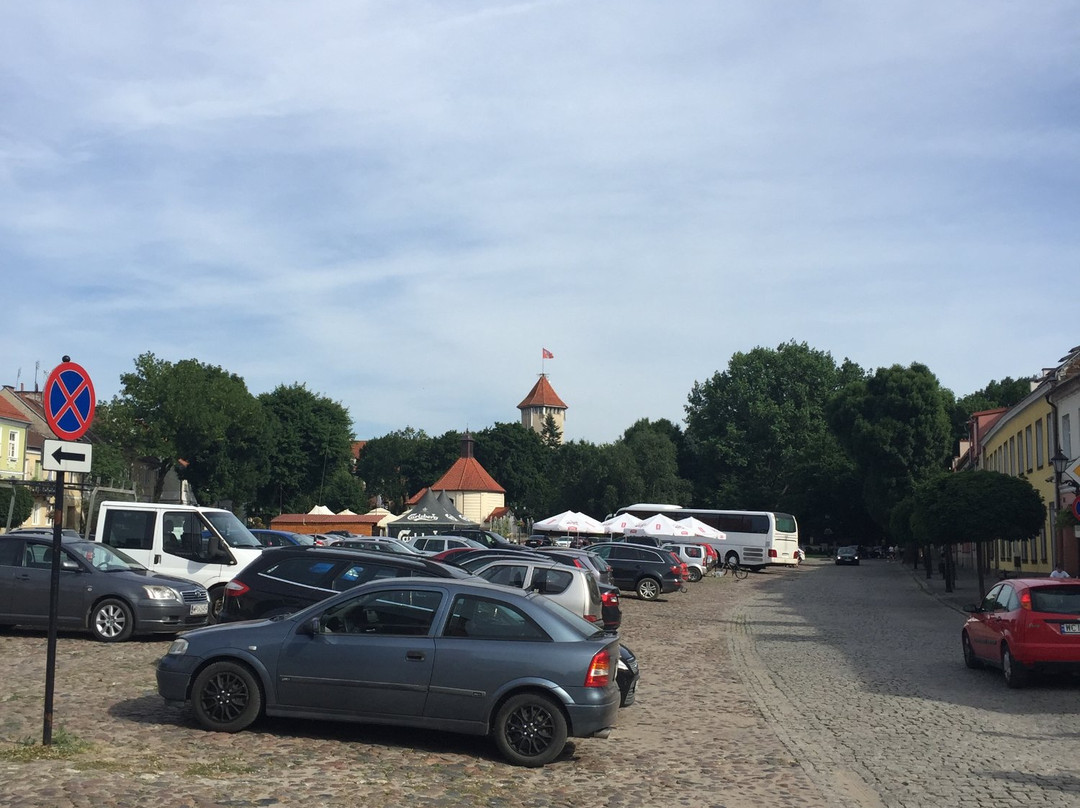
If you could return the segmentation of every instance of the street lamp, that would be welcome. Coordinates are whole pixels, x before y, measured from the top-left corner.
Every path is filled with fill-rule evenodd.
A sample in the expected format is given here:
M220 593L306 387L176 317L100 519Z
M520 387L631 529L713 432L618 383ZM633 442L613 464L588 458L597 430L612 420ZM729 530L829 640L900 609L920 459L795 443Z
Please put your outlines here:
M1062 477L1071 460L1062 452L1061 447L1056 447L1054 455L1049 459L1054 471L1054 523L1055 532L1053 546L1054 546L1055 564L1064 563L1064 544L1061 538L1061 530L1056 528L1056 517L1060 502L1060 491L1062 483Z

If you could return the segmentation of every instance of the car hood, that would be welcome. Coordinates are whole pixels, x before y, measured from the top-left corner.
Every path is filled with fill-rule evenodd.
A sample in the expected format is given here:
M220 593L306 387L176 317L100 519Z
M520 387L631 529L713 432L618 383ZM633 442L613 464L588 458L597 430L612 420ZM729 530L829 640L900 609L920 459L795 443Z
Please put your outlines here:
M186 588L197 587L202 588L202 585L194 581L178 577L155 573L149 570L115 570L115 571L101 573L112 578L135 581L141 584L177 586Z

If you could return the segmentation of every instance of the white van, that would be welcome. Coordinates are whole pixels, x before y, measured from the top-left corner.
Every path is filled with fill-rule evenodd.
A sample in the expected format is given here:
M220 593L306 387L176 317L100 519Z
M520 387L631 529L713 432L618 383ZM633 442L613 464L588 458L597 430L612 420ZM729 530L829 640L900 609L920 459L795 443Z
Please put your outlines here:
M115 548L154 572L185 578L200 583L209 591L212 622L220 612L225 584L262 552L261 544L236 516L227 510L179 504L106 501L99 506L94 539Z

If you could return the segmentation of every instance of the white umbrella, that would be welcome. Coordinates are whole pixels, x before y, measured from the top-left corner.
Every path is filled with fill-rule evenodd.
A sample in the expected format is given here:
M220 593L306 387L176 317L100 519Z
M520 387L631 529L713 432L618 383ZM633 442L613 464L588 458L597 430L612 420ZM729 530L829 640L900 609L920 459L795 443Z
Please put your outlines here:
M591 534L604 534L604 529L599 521L585 514L573 511L566 511L548 518L533 523L533 529L544 532L582 533Z
M669 517L663 514L659 514L642 520L639 524L626 528L624 535L629 536L639 536L685 538L695 536L690 530L680 525Z
M627 528L638 525L642 520L629 514L620 514L603 521L601 524L605 532L611 534L623 534Z
M721 541L726 540L726 534L693 517L687 517L676 522L687 529L696 537Z

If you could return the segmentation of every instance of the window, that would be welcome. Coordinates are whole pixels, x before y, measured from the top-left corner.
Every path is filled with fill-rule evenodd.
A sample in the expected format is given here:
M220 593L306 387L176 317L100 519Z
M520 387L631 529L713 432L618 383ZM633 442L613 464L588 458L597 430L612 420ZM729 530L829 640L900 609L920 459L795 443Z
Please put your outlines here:
M1036 467L1040 469L1044 467L1044 447L1043 422L1041 418L1035 424Z
M336 566L336 562L320 559L302 557L284 559L259 573L263 577L282 580L305 586L325 589L324 581L327 576Z
M0 566L7 567L14 567L20 565L19 559L21 558L23 549L23 542L18 540L6 540L0 542Z
M429 635L434 616L442 600L442 594L436 591L405 589L395 590L391 589L367 593L339 604L326 611L319 620L322 630L327 633L368 634L402 636L424 636Z
M1016 440L1014 436L1009 439L1008 458L1008 474L1011 476L1016 476Z
M1033 469L1033 451L1032 428L1029 424L1025 429L1024 437L1025 463L1026 470L1030 473Z
M156 513L152 511L112 509L107 511L101 542L120 550L152 550L154 541L153 533Z
M531 587L542 594L556 594L564 592L573 581L573 574L565 570L549 569L535 569Z
M516 607L506 602L483 599L472 595L459 595L455 600L443 632L445 637L465 637L477 639L522 641L547 641L547 635L533 620Z
M8 447L8 459L13 462L18 460L18 432L15 430L9 430Z
M519 588L523 587L526 579L527 567L523 565L508 564L506 565L496 565L489 568L480 573L480 577L492 583Z
M1071 442L1071 428L1070 415L1066 413L1061 416L1061 446L1063 453L1071 459L1073 456Z

